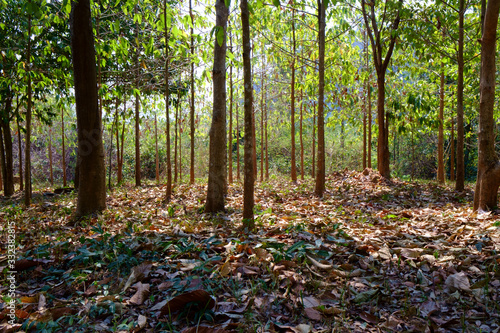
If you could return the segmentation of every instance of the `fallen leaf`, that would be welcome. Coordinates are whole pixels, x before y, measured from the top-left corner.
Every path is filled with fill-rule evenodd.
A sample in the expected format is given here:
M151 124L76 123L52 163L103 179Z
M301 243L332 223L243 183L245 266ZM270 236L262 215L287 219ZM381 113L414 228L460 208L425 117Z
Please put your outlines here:
M161 308L160 317L168 315L174 315L183 310L189 303L191 311L197 311L211 309L215 307L215 302L207 292L203 290L195 290L175 297L167 303Z
M446 287L448 288L450 292L453 292L457 290L469 291L470 289L470 285L469 280L464 272L458 272L460 273L453 274L449 276L448 277L445 282Z
M130 304L139 305L143 304L144 302L148 297L150 292L149 288L150 284L144 284L140 282L138 282L132 287L135 287L137 291L136 292L131 298L129 301Z

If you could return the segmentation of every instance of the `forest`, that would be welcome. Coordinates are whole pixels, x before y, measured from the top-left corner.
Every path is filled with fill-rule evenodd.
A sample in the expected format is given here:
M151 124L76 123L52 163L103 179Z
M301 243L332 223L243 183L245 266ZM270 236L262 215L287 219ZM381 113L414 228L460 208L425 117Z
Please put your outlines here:
M354 0L272 0L270 4L261 0L0 0L0 297L0 331L5 332L180 332L184 333L285 332L500 332L500 223L498 201L500 162L496 149L498 142L497 37L500 0Z

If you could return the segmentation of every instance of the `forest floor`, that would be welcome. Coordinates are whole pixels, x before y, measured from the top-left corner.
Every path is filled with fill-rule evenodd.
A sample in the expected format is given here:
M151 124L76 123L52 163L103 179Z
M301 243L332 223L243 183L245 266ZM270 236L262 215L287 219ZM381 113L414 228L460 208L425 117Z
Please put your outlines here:
M241 229L243 192L240 184L229 187L225 214L215 217L203 213L206 185L177 185L172 203L164 203L164 186L118 187L108 197L108 208L103 214L74 223L70 217L76 205L75 194L49 196L38 193L28 210L21 206L21 195L0 202L1 240L0 263L1 277L0 330L7 332L203 332L500 332L500 218L492 214L471 212L472 191L458 194L446 186L381 180L374 173L366 175L352 171L328 176L326 194L321 200L312 195L313 180L293 184L286 180L273 180L256 186L256 231L247 234ZM8 291L7 221L16 224L17 260L15 264L16 325L9 325Z

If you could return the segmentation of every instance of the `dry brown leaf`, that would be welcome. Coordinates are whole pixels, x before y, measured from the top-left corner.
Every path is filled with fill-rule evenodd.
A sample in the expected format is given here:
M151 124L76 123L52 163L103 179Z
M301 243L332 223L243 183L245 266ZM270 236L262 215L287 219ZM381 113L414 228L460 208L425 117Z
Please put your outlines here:
M207 292L203 290L195 290L175 297L166 304L161 308L160 317L174 315L182 311L189 304L191 305L190 310L193 311L198 311L206 309L211 309L215 307L215 302Z
M448 288L450 292L453 292L458 290L469 291L470 289L470 284L469 280L464 272L458 272L460 273L453 274L449 276L448 277L445 282L446 287Z
M313 308L305 308L304 311L307 317L312 320L316 320L318 321L322 319L322 317L321 313L317 310Z
M144 284L140 282L138 282L132 287L135 287L137 291L136 292L131 298L129 301L130 304L139 305L143 304L144 302L148 297L150 292L149 288L150 284Z

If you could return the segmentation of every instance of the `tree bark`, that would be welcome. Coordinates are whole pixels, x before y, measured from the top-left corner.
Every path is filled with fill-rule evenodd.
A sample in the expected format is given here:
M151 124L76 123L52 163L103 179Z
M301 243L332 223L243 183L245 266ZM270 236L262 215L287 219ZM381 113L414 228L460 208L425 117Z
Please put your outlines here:
M316 128L316 104L317 103L313 102L313 122L312 141L312 168L311 177L314 178L315 176L315 161L316 143L316 132L315 134Z
M253 210L254 206L254 179L253 142L253 109L252 111L253 99L252 72L251 65L251 46L249 16L249 12L247 0L241 0L240 6L241 10L242 31L243 53L244 83L244 123L245 127L244 146L244 181L243 226L251 231L255 227Z
M324 76L325 68L325 29L326 25L325 16L325 9L324 0L318 0L318 11L319 31L318 33L319 47L318 88L318 140L317 163L317 170L315 188L315 193L318 197L322 197L325 190L325 178L326 174L325 169L325 153L324 130L324 92L325 80Z
M231 62L230 68L230 72L229 76L230 82L230 89L229 112L229 122L228 145L228 180L229 184L233 184L233 160L232 162L233 157L232 153L233 147L233 94L233 66ZM231 33L229 36L230 42L230 51L233 52L232 45Z
M454 120L452 116L451 123L451 132L450 137L451 135L450 162L450 179L451 181L455 181L455 143L454 124Z
M9 115L11 114L12 104L12 95L7 96L3 117L1 117L1 130L0 134L2 135L2 153L3 175L2 173L4 195L8 197L14 194L14 182L13 159L13 152L12 137L10 128L10 124Z
M32 194L31 163L31 135L32 101L32 88L30 70L31 72L31 33L32 27L31 20L31 16L29 13L28 18L28 32L27 55L27 60L26 60L28 76L27 98L26 123L25 148L25 188L24 203L27 208L31 203ZM30 5L32 0L29 0Z
M19 180L20 186L19 190L22 191L24 190L23 171L23 166L22 149L21 132L19 123L19 119L17 116L16 118L17 132L18 142L18 146L19 166ZM17 98L17 109L19 106L19 101Z
M166 196L166 200L168 203L171 199L172 193L172 174L171 151L170 124L170 115L169 111L170 101L169 78L169 36L167 22L167 4L166 0L164 0L163 3L164 27L165 49L165 56L166 54L165 63L165 103L166 125L166 151L167 175Z
M216 9L216 26L219 30L218 35L215 41L214 50L213 83L213 109L212 122L210 130L209 171L208 177L207 196L205 207L205 211L209 213L214 213L224 211L224 197L226 178L226 170L227 166L226 159L226 150L227 145L226 138L226 39L226 32L227 20L229 13L229 9L225 4L225 0L217 0L215 5ZM223 39L220 45L219 40L220 29L222 29L223 35Z
M191 92L190 115L190 138L191 142L190 149L190 184L194 184L195 180L195 172L194 165L195 161L194 150L195 141L194 134L195 136L194 103L194 29L194 18L192 10L192 2L193 1L189 0L189 12L192 24L191 27L190 37L191 45L190 44L191 52L191 71L190 75L191 87Z
M264 84L264 68L265 70L264 56L263 54L262 57L262 62L261 83L261 107L260 128L261 147L260 152L261 152L260 167L260 182L263 182L264 176L264 89L265 91ZM262 45L262 51L264 55L264 49L264 48Z
M155 133L155 176L156 184L159 185L159 161L158 142L158 138L157 121L157 117L156 112L154 117Z
M464 80L464 61L463 57L464 39L464 30L465 0L459 0L459 28L458 51L457 57L458 65L457 95L457 154L456 176L455 191L464 191L465 173L464 148L464 113L463 102Z
M444 130L443 126L444 122L444 76L443 63L441 63L440 84L440 98L439 117L438 122L439 120L438 139L438 169L437 173L438 183L444 184L445 180L444 159Z
M106 208L105 170L104 161L104 149L102 139L102 124L99 114L95 56L94 40L91 17L90 0L81 0L72 2L72 8L70 21L71 33L71 46L73 61L76 107L78 139L78 144L79 186L76 213L76 217L82 216L101 211Z
M290 98L291 106L291 164L291 179L295 184L297 181L296 158L295 135L295 63L296 51L295 28L295 23L294 21L295 17L294 13L296 13L292 7L292 49L291 72L291 94ZM293 6L293 0L292 3Z
M487 6L484 21L481 49L481 73L480 96L479 129L478 176L474 200L474 209L489 210L496 208L498 205L497 195L500 184L500 162L495 151L495 126L494 117L495 95L495 81L496 65L495 61L497 28L500 5L500 1L496 0L489 0Z
M48 137L49 141L48 152L49 162L50 178L50 182L53 187L54 182L53 179L53 165L52 146L52 131L50 126L49 129Z
M135 52L135 89L138 90L134 92L135 98L135 186L141 186L141 165L140 142L140 109L139 92L138 94L139 86L139 30L138 23L136 23L135 28L135 37L136 41ZM137 15L137 5L135 8L135 12Z
M61 108L61 120L62 150L62 159L63 179L63 187L67 187L67 174L66 169L67 171L66 161L66 157L65 140L65 136L64 117L64 108Z

